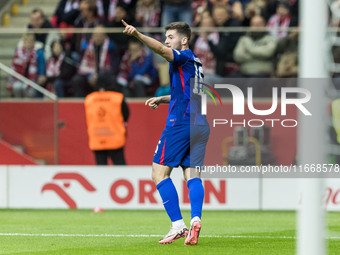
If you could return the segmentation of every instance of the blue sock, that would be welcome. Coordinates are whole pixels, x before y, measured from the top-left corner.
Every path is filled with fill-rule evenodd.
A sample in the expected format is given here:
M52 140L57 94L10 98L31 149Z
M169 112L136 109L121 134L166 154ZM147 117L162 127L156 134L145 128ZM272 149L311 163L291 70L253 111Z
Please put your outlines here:
M191 205L191 218L198 217L201 219L202 210L204 195L204 189L202 184L202 180L199 178L193 178L188 181L187 184L189 191L189 197Z
M166 211L172 222L182 219L181 211L180 211L178 195L177 191L171 179L167 178L162 181L156 186L163 201L163 205Z

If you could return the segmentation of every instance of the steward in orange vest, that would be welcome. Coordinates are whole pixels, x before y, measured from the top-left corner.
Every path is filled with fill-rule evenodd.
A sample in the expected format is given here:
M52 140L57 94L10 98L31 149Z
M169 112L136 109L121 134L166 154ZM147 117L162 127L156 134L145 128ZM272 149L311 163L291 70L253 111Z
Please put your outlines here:
M125 160L123 150L123 148L126 142L126 126L125 124L128 118L129 111L123 95L122 93L111 91L106 91L108 81L104 81L98 77L98 85L99 91L93 92L86 96L84 104L85 104L85 110L87 127L89 139L89 147L95 154L97 165L107 165L107 158L110 157L114 164L125 165Z

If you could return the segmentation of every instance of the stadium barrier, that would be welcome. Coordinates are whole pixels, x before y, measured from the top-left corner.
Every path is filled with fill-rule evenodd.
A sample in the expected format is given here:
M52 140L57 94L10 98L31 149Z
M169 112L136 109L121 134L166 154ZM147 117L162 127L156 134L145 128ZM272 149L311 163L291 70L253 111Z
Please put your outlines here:
M161 199L151 179L151 166L146 166L118 166L113 168L105 166L98 167L94 166L0 166L0 208L44 208L48 209L55 208L65 209L69 208L90 209L98 207L106 209L162 209ZM299 179L233 178L218 178L203 180L205 191L204 210L296 210L301 203L301 193L298 187ZM340 178L327 179L322 201L327 210L340 211ZM187 188L180 169L174 169L172 176L173 181L178 191L181 209L189 209L190 207Z

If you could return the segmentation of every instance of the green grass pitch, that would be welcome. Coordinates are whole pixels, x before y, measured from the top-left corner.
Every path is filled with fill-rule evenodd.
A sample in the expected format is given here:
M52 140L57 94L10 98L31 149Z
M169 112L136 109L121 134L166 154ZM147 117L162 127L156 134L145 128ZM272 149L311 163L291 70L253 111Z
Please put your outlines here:
M291 211L204 211L199 242L197 246L183 246L184 238L179 239L172 244L162 245L158 244L158 240L169 231L170 223L164 211L148 211L110 210L100 213L95 213L89 210L0 210L0 254L108 254L245 254L249 255L254 254L296 254L296 213ZM327 216L327 244L328 254L339 254L340 248L340 213L330 212ZM183 216L188 226L190 218L190 211L184 211Z

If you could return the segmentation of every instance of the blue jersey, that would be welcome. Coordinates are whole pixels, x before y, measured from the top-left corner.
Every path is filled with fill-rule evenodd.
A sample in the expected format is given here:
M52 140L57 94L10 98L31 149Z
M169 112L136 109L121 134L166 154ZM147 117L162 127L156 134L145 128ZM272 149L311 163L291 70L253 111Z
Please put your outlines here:
M186 125L192 124L195 125L208 125L206 118L200 114L200 99L195 95L196 99L193 101L191 96L193 96L190 85L191 80L203 78L203 70L201 62L197 56L189 49L183 51L173 50L174 59L169 64L169 70L171 89L171 98L168 111L167 126Z

